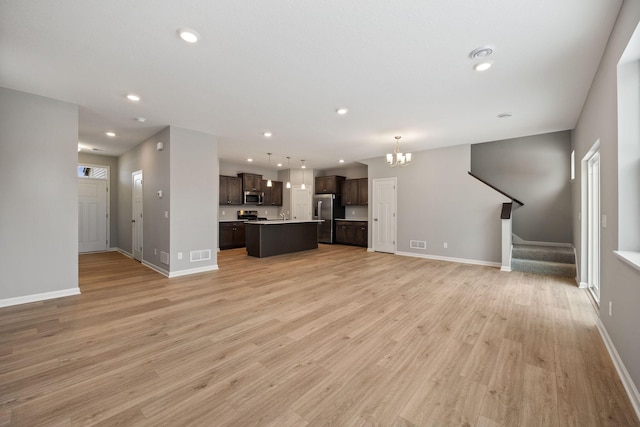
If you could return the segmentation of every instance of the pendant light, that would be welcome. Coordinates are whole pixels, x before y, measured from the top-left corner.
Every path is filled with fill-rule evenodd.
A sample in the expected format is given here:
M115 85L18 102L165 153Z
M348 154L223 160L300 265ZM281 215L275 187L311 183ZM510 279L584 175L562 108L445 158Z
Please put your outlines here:
M291 174L290 165L290 158L289 156L285 157L287 158L288 176L288 179L286 183L286 187L287 189L291 189L291 185L290 178Z
M272 185L272 180L269 178L267 181L267 187L272 187L273 183ZM270 169L270 161L272 153L267 153L269 157L269 171ZM269 174L270 176L270 173Z
M301 169L302 167L303 173L303 182L301 186L301 189L306 189L304 175L304 169L306 168L305 163L304 165L305 160L301 160L302 164Z
M401 138L401 136L395 136L396 143L395 148L393 154L387 154L386 157L387 163L389 167L403 166L407 165L411 162L412 158L412 154L408 153L402 154L404 153L399 152L399 141Z

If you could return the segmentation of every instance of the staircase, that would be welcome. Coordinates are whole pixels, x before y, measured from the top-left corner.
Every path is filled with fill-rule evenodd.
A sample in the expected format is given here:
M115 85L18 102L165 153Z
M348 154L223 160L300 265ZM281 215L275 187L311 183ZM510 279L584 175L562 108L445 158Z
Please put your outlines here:
M549 246L518 244L513 244L511 269L517 271L558 276L567 277L576 277L575 257L573 248L569 247Z

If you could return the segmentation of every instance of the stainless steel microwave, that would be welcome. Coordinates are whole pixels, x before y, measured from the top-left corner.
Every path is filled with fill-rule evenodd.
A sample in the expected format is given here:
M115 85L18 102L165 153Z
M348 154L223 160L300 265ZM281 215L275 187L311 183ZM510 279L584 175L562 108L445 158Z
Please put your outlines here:
M263 203L264 192L249 191L245 191L243 194L243 204L248 205L262 205Z

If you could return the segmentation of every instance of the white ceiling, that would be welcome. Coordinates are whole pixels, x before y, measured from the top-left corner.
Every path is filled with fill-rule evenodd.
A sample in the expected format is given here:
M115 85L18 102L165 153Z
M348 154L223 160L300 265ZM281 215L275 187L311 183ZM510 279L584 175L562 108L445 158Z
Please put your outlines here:
M325 0L178 0L1 0L0 5L0 86L71 102L80 106L79 141L110 155L119 155L169 124L218 136L220 159L242 163L249 156L266 165L268 152L273 152L272 164L291 155L292 166L304 158L311 168L337 167L340 157L349 162L381 156L393 149L394 135L402 135L401 148L411 152L438 147L489 141L574 128L622 0ZM484 44L494 47L493 68L483 73L475 71L468 52ZM178 27L194 28L201 36L201 42L189 46L175 35ZM143 97L136 105L124 98L130 91ZM349 108L349 114L339 117L334 111L341 106ZM116 139L104 136L107 129L118 133ZM513 113L510 119L497 119L502 112ZM133 120L139 115L148 119L143 125ZM267 130L274 133L270 140L261 135Z

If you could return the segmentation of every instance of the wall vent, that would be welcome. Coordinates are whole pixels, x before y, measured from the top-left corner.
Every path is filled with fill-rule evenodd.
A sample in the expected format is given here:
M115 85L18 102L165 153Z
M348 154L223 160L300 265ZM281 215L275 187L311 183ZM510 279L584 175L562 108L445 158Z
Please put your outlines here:
M425 250L426 248L426 241L424 241L410 240L410 248L413 249L421 249Z
M160 262L166 265L169 265L169 255L167 252L161 251L160 252Z
M211 258L211 252L212 251L209 249L204 250L190 251L190 262L196 262L210 260Z

